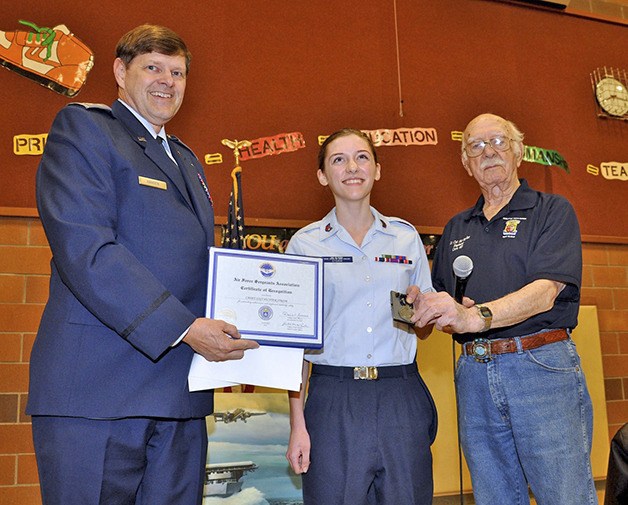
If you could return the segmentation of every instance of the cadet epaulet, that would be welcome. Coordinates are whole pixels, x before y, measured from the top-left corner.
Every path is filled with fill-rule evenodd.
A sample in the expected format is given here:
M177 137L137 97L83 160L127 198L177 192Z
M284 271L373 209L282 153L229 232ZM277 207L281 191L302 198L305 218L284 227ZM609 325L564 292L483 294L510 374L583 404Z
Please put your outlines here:
M303 227L296 232L296 233L301 234L306 234L319 229L320 225L320 221L316 221L318 222L312 222Z
M389 217L389 222L392 224L398 224L409 227L410 228L414 230L415 228L411 223L401 218L397 217Z

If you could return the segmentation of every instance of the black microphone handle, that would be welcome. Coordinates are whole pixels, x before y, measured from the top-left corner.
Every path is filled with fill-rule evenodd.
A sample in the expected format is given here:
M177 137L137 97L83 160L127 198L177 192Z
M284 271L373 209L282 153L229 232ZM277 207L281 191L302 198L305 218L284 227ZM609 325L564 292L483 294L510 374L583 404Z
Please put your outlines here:
M462 304L462 300L464 296L468 279L468 277L462 278L456 276L455 291L454 297L455 301Z

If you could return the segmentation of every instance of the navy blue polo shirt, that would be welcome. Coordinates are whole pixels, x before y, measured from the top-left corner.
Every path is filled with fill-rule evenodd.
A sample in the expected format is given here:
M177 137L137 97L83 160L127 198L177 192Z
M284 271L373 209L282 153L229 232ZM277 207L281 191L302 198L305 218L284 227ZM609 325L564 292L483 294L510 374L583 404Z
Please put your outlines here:
M454 294L455 282L452 265L457 256L465 255L473 259L474 269L468 280L465 294L479 304L491 301L513 292L538 279L546 279L563 282L567 285L558 296L552 309L513 326L495 329L480 333L471 333L453 336L457 341L464 342L479 338L499 338L528 335L546 329L568 328L572 329L577 325L582 269L582 257L580 231L574 209L563 196L539 192L531 189L525 180L521 179L521 184L508 204L488 222L483 213L484 197L480 197L475 206L453 217L446 226L437 248L432 269L433 286L437 290Z

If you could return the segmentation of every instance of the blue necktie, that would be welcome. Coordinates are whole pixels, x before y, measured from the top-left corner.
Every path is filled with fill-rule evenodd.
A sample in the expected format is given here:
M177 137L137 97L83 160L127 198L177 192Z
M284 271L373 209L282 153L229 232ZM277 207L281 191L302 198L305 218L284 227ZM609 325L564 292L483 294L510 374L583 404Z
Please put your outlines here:
M170 149L169 145L167 141L164 137L159 137L158 135L158 138L161 142L163 148L168 156L174 163L178 165L173 156Z

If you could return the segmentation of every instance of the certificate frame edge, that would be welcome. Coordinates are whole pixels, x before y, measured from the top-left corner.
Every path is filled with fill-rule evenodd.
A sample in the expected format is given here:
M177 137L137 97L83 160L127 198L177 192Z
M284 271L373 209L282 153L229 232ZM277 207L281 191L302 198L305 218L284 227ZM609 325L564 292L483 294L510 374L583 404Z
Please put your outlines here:
M205 316L209 318L213 318L214 310L213 302L215 297L215 287L213 282L213 273L217 255L223 255L227 256L241 254L263 258L278 259L290 257L299 258L304 258L304 260L315 265L316 269L316 310L314 326L315 326L315 335L321 336L311 343L305 342L301 343L297 342L293 343L255 338L249 338L263 345L281 347L299 348L308 349L321 349L324 344L323 310L324 306L324 263L323 259L319 257L291 254L284 254L260 251L251 251L239 249L231 249L212 246L208 248L209 257L208 266L208 288L205 311ZM241 335L253 335L251 332L241 331Z

